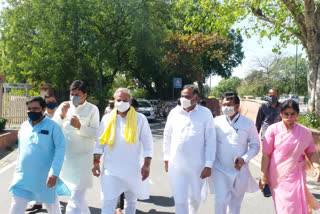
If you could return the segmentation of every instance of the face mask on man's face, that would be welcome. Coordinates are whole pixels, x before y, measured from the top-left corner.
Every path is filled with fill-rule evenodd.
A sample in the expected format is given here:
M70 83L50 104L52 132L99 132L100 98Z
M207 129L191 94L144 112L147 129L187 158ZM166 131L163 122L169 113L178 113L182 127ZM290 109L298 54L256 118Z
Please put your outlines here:
M51 110L55 108L57 104L56 102L50 102L52 103L47 103L46 106L47 108L51 109Z
M191 98L190 100L184 97L181 97L180 100L181 106L186 109L187 108L188 108L192 105L191 102Z
M36 112L30 111L27 113L29 118L30 118L31 121L37 121L43 116L41 110L40 112Z
M129 102L119 101L121 102L116 101L115 103L115 107L119 112L123 112L127 111L130 107L130 106Z
M234 106L222 106L222 113L225 115L230 117L231 116L235 113L234 108Z
M266 97L266 101L267 101L272 104L276 103L278 100L278 98L276 97L268 97L270 96Z
M80 105L81 101L81 98L78 96L70 96L70 100L75 107L76 105L76 107Z

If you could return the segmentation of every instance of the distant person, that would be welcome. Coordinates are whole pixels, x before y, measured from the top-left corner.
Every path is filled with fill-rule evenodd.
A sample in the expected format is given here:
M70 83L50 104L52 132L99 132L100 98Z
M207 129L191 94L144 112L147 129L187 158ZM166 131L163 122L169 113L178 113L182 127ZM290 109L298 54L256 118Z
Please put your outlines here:
M306 171L307 159L314 171L315 179L318 183L320 180L320 166L319 157L312 136L312 132L306 127L301 125L296 122L299 112L299 104L290 99L285 101L281 104L281 115L282 121L275 123L268 128L264 136L262 151L260 188L262 192L268 183L274 202L276 213L281 214L308 214L312 213L312 209L319 209L320 205L316 198L312 195L308 189L306 179Z
M205 107L206 107L206 102L207 104L206 100L200 100L199 105Z
M108 106L105 108L105 110L104 114L107 114L111 113L111 112L114 108L114 100L109 100Z
M214 121L209 110L197 104L199 97L199 91L194 85L185 85L182 90L180 100L181 104L172 109L168 116L164 131L163 143L164 157L164 167L169 176L169 180L175 203L175 214L196 214L201 203L206 197L202 194L202 189L207 189L206 183L206 179L211 176L211 169L215 158L216 140Z
M18 136L19 142L18 158L15 172L12 184L8 191L12 193L12 202L9 214L24 214L28 201L37 201L45 204L46 207L49 214L61 214L60 205L57 196L57 186L61 186L64 184L58 179L62 165L65 153L65 138L59 125L50 119L44 116L46 104L44 99L41 97L31 97L26 102L29 120L22 123Z
M53 116L57 108L57 102L55 96L51 95L45 95L46 109L46 110L44 114L47 117L51 119ZM28 209L27 207L26 211L35 211L41 209L43 207L41 202L31 201L29 204Z
M66 151L64 163L61 172L61 178L67 185L71 191L71 196L69 199L66 209L66 214L89 214L90 212L85 197L86 190L92 186L93 181L93 177L91 173L91 165L94 146L99 127L99 111L96 106L86 101L87 97L87 86L82 80L75 80L70 87L70 101L66 101L61 104L54 115L53 120L57 122L61 127L66 138Z
M114 214L117 202L119 196L124 192L126 204L125 209L125 214L135 214L137 199L149 199L149 179L148 181L153 150L153 138L147 118L143 114L136 112L134 108L130 105L132 100L132 96L129 90L125 88L118 88L114 94L115 104L115 109L109 114L104 115L101 121L95 148L92 172L94 176L101 177L101 191L103 203L101 213L106 214ZM103 154L103 169L100 168L100 159Z
M57 108L57 103L56 99L54 95L45 95L46 109L45 115L49 118L52 119L55 112Z
M268 95L265 99L269 102L261 105L258 112L256 119L256 126L258 133L261 132L261 141L263 141L264 135L268 127L273 124L277 122L281 121L280 114L280 104L278 101L279 97L279 93L277 89L273 88L269 90Z
M239 113L240 100L238 96L235 92L227 92L223 94L222 105L222 115L215 117L215 126L217 145L216 157L213 165L212 174L210 178L211 190L215 195L215 214L224 214L228 213L233 214L239 214L245 192L254 192L259 190L258 185L255 181L250 172L249 167L250 160L254 158L258 154L260 147L259 137L253 121Z

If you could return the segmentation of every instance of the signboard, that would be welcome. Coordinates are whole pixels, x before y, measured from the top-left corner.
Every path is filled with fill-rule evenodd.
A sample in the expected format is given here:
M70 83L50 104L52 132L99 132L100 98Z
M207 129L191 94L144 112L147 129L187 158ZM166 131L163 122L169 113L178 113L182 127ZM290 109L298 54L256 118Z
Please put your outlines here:
M182 78L174 78L174 88L182 88Z

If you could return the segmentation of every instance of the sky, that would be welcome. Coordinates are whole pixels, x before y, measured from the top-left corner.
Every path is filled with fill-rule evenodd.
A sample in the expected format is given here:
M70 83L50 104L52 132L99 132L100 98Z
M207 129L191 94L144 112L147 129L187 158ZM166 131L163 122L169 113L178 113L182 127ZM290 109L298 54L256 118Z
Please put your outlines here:
M258 36L253 36L250 38L243 36L244 41L243 44L243 49L245 56L242 62L242 64L235 68L232 76L236 76L240 78L243 78L247 76L249 71L255 66L255 61L257 57L261 59L267 57L274 55L272 51L273 47L277 44L278 38L274 37L271 41L267 38L260 39ZM296 56L296 45L288 45L288 47L282 51L285 56ZM217 86L222 77L216 76L211 76L211 87ZM298 45L298 55L306 52L302 49L302 45ZM210 78L209 77L206 82L210 87ZM260 40L262 41L259 43Z

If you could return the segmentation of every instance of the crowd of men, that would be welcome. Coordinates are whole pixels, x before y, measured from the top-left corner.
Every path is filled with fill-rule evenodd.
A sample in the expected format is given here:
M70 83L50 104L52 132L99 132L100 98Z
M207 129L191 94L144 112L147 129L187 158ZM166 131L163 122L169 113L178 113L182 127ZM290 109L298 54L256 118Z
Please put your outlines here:
M93 175L101 178L102 214L114 214L119 196L123 194L126 202L123 211L127 214L135 214L137 199L149 199L149 179L153 149L153 138L146 116L135 111L135 103L129 90L121 87L115 91L112 106L100 120L98 108L87 101L87 86L83 81L77 80L70 85L70 100L62 103L58 106L55 97L51 96L30 98L27 102L29 120L23 123L19 132L19 156L12 184L9 189L12 194L11 214L24 214L26 209L31 211L42 207L42 202L46 207L49 214L61 214L58 196L67 194L69 198L65 214L86 214L90 213L85 197L86 190L92 186ZM211 111L207 108L198 104L200 95L197 88L192 85L185 85L181 93L180 104L173 109L168 116L163 135L164 168L168 174L177 214L196 214L201 202L206 198L209 189L215 196L215 214L239 214L245 192L253 192L259 189L249 170L249 162L259 152L260 142L257 132L278 120L276 99L272 98L279 96L275 88L268 92L269 102L261 107L257 119L257 129L253 121L239 113L240 99L235 92L225 92L222 99L222 115L213 118Z

